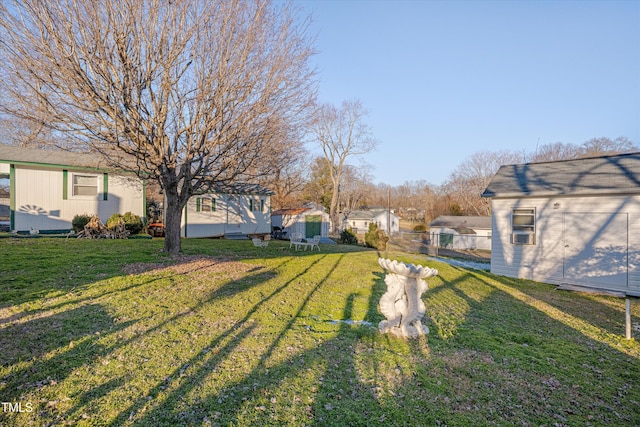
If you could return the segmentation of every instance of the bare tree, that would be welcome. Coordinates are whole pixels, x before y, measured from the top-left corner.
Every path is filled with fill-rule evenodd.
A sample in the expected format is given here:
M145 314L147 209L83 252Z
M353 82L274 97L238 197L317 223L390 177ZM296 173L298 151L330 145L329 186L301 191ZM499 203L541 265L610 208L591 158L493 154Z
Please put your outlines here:
M274 191L275 194L271 197L271 203L272 209L278 209L290 207L294 207L302 201L302 192L307 182L309 169L307 150L296 141L291 141L287 144L282 144L281 148L261 158L259 164L259 169L265 169L258 171L258 178L257 182Z
M365 165L358 167L346 164L344 169L342 182L340 188L340 195L339 205L345 209L343 210L351 211L359 209L365 202L369 186L368 184L372 178L369 172L369 166Z
M338 207L340 192L340 187L347 159L365 154L373 150L377 144L364 120L367 114L360 101L344 101L339 109L332 105L326 104L319 107L312 128L313 133L323 152L324 158L329 169L332 186L332 194L330 204L330 216L332 223L332 233L337 233L339 224Z
M485 151L475 153L470 156L452 172L449 178L443 187L445 192L452 197L453 201L459 205L463 213L481 216L490 215L491 211L491 204L490 200L481 197L481 195L501 165L517 163L522 161L522 155L509 151L504 151L494 152Z
M550 144L546 144L536 148L536 152L534 154L527 156L526 161L531 162L540 162L564 160L605 155L611 155L638 151L638 148L632 141L625 137L619 137L613 140L604 136L599 138L593 138L580 145L558 142Z
M580 147L573 144L569 144L560 142L545 144L536 148L536 152L531 155L527 156L526 161L531 162L545 162L559 160L578 158L581 152Z
M634 145L632 141L625 137L619 137L614 140L604 137L593 138L583 143L581 147L582 151L581 156L584 157L619 154L637 151L638 147Z
M167 201L165 251L179 253L181 211L193 193L251 177L257 161L303 119L315 96L315 82L308 63L313 51L307 32L308 21L296 21L296 9L291 5L274 5L268 0L236 0L220 1L198 0L115 0L93 1L69 0L19 0L0 3L0 60L2 88L12 101L2 105L3 109L15 117L38 121L56 133L75 138L84 147L101 154L114 166L135 169L140 176L160 182Z

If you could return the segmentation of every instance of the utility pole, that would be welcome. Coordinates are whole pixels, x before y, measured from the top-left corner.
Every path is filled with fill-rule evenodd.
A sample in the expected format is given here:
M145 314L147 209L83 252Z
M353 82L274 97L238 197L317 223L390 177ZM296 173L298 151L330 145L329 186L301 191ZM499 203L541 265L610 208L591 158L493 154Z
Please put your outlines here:
M390 185L388 185L387 204L387 236L390 237L391 226L390 221L391 217L390 204Z

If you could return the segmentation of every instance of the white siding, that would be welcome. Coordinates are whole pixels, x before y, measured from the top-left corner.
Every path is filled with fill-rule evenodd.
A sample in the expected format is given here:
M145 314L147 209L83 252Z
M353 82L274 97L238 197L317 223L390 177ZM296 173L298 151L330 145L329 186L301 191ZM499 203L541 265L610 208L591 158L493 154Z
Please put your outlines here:
M66 199L63 198L64 172L59 169L42 168L15 166L15 221L14 228L18 231L28 230L32 228L42 230L63 230L70 229L73 217L80 214L97 214L104 223L112 214L130 212L144 217L145 212L142 182L136 178L130 178L111 174L107 174L107 183L108 189L107 200L104 200L104 174L68 170L67 179ZM96 176L97 194L93 196L73 196L73 177L75 173L85 176Z
M591 245L610 245L608 249L612 253L626 247L628 252L615 259L627 261L628 275L620 282L605 284L609 288L626 288L640 290L639 260L640 256L640 196L568 197L513 199L494 199L492 203L493 209L492 221L493 225L491 272L505 276L528 279L555 284L573 282L585 286L596 286L597 276L604 270L613 271L613 266L604 258L594 257ZM519 245L511 243L511 213L513 208L535 208L536 213L535 245ZM618 230L624 218L628 218L628 231L626 236L618 237L618 245L611 245L604 234L614 231L611 224L615 223ZM590 272L583 271L579 278L572 272L568 261L583 256L582 268L591 268ZM579 217L591 222L587 226L579 227Z
M276 215L272 217L272 225L282 227L287 232L287 236L291 236L292 233L297 233L306 236L306 216L319 216L322 218L320 235L323 237L329 237L329 231L330 219L328 214L322 210L318 209L308 209L296 215Z
M388 229L387 222L388 224L388 213L383 213L376 216L375 221L378 225L379 229L384 231L386 233ZM399 218L394 214L390 214L391 223L390 232L392 233L399 232Z
M491 230L474 230L476 234L459 234L456 230L446 227L431 227L430 230L431 240L437 245L441 245L440 234L448 234L452 235L452 243L449 249L474 249L491 250Z
M365 219L347 219L347 228L351 228L359 234L366 234L369 230L369 224L374 223L379 227L377 228L387 233L387 213L382 213L377 216ZM391 233L399 232L399 218L395 214L391 214Z
M270 197L263 195L242 195L208 194L191 197L183 211L181 233L183 237L218 237L230 233L253 234L271 234ZM198 199L205 200L215 199L215 211L209 211L201 208L198 212ZM252 202L254 207L251 211Z

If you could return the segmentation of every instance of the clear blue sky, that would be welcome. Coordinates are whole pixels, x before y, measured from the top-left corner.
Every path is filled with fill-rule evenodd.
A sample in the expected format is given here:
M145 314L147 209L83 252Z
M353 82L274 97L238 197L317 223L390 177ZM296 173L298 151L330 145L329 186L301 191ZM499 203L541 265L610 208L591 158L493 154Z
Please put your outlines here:
M470 154L481 151L515 150L532 153L537 145L559 142L580 144L594 137L627 137L640 146L640 1L488 1L296 0L303 12L313 15L312 33L317 34L316 46L319 52L313 59L320 81L319 100L339 106L343 100L359 99L369 111L367 121L381 145L364 160L373 166L374 182L399 185L406 181L425 180L434 185L442 184L453 170Z

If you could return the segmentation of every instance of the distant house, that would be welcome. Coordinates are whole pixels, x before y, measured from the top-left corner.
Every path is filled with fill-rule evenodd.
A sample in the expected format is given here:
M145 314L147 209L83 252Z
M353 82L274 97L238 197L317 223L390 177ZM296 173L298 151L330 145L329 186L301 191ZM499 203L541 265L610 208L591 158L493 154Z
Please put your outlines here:
M70 231L73 217L80 214L97 214L104 223L112 214L131 212L144 218L146 209L145 184L132 173L111 168L98 156L58 150L47 150L9 146L0 144L0 223L4 228L21 232L37 229L41 233Z
M305 238L310 238L319 235L327 240L329 236L330 221L329 216L324 207L312 203L299 208L292 208L276 210L271 215L271 224L273 228L282 230L284 237L290 237L292 233L299 233Z
M640 153L551 162L507 165L500 168L482 195L492 198L492 243L491 272L516 278L523 278L555 284L612 290L626 294L640 296Z
M491 250L491 217L469 216L440 216L429 224L430 228L430 236L432 244L445 248L458 249L476 249Z
M346 229L350 228L357 234L363 234L367 232L371 223L375 223L379 229L387 232L388 230L392 233L399 231L399 223L400 219L396 214L385 209L380 208L378 209L354 210L342 216L342 229ZM388 220L390 220L389 229L387 228Z
M243 237L249 235L271 235L271 215L270 198L275 193L257 184L235 184L233 185L220 185L208 192L192 196L183 210L181 232L182 237Z

